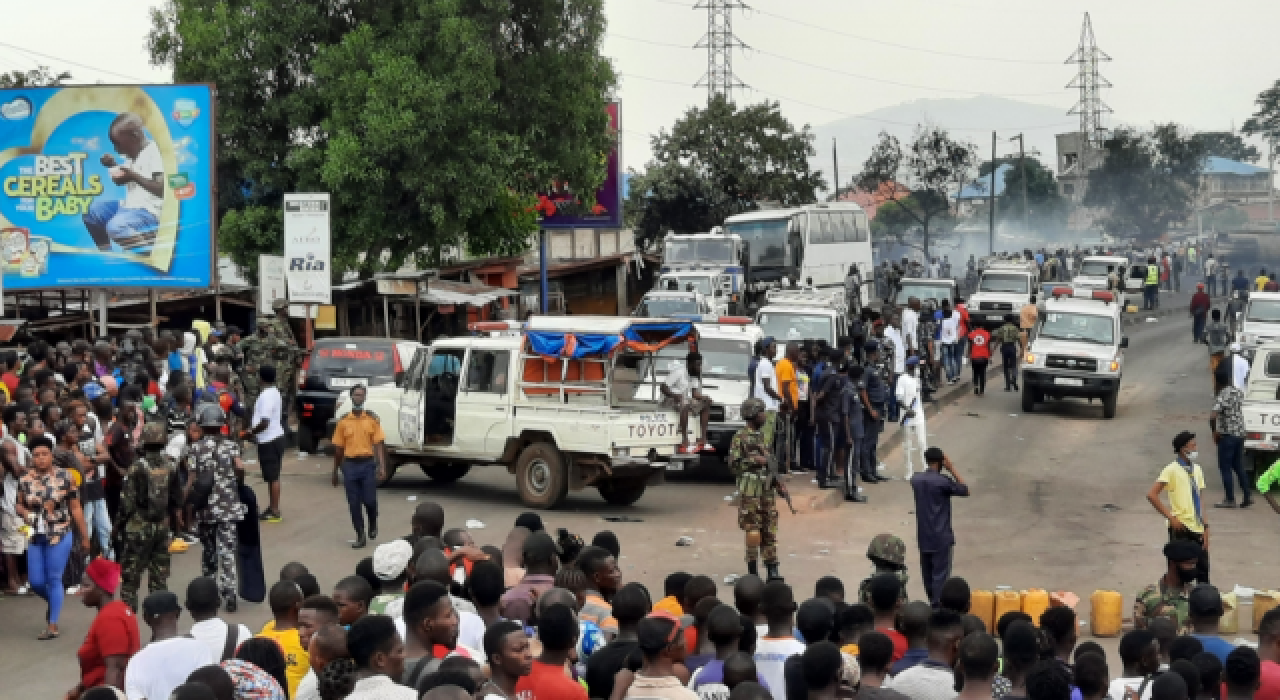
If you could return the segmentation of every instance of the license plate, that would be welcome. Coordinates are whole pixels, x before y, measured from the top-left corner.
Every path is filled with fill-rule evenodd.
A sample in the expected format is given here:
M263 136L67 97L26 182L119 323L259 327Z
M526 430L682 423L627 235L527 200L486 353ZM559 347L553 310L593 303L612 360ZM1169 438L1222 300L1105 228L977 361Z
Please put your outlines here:
M329 386L332 388L350 388L362 384L367 384L367 378L349 377L343 377L339 378L329 378Z
M988 315L986 320L993 321L1003 321L1004 317L1003 315Z
M1073 386L1084 386L1084 380L1081 379L1065 378L1058 377L1060 378L1055 378L1054 383L1058 385Z
M667 463L665 467L666 471L684 471L684 464L681 462L672 460L672 461Z

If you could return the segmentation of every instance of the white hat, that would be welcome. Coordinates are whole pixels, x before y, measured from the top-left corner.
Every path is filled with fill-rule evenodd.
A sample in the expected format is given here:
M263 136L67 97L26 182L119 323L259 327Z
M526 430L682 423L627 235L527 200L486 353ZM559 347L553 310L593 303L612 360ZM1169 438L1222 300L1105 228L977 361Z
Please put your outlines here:
M378 546L375 550L373 556L373 571L379 579L389 581L394 580L404 573L412 553L412 545L402 539L397 539Z
M1242 348L1241 344L1238 342L1233 342L1230 347L1231 352L1236 353L1241 352Z

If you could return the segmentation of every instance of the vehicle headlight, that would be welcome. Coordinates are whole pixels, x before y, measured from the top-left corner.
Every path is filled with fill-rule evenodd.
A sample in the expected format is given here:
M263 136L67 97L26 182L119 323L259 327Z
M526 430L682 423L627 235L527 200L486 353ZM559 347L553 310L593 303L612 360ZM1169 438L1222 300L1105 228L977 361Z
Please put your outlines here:
M725 420L733 422L740 421L741 419L741 405L734 405L730 404L725 406Z
M626 457L630 456L630 447L622 447L614 446L612 449L612 455L615 457Z
M1114 360L1110 362L1110 371L1114 372L1118 371L1120 364L1118 361Z
M1025 358L1025 363L1029 365L1035 364L1036 356L1032 353L1026 353Z

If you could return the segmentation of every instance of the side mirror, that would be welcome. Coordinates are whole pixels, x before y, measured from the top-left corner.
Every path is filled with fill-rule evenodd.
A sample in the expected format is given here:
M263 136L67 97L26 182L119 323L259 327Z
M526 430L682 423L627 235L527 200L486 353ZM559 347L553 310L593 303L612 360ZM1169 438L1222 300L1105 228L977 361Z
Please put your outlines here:
M1129 340L1127 336L1123 336L1120 345L1121 348L1129 348Z

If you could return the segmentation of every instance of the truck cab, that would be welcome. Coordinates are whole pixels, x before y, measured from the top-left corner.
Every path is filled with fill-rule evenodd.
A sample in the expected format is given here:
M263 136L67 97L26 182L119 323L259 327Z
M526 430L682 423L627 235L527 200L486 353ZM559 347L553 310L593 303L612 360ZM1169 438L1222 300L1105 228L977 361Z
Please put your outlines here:
M709 313L716 316L730 316L738 309L740 298L739 293L734 291L734 278L729 274L706 271L679 271L662 274L656 286L658 290L691 290L701 295L710 309Z
M785 356L786 343L823 339L831 347L838 347L838 337L849 335L848 308L842 292L830 292L822 290L783 289L767 291L765 305L756 312L755 322L761 329L763 336L772 336L777 342L775 361Z
M1033 261L1006 260L990 260L982 270L977 289L967 300L971 323L993 331L1003 324L1005 315L1019 313L1024 305L1036 303L1039 286L1039 273Z
M1121 310L1114 293L1103 290L1060 287L1054 289L1044 305L1021 368L1022 411L1029 413L1047 398L1075 397L1102 400L1103 418L1110 419L1115 416L1124 362L1124 351L1129 341L1122 333Z
M940 309L942 300L947 300L953 309L960 297L957 284L954 279L942 278L905 278L900 281L900 285L893 299L893 304L897 307L905 307L909 299L913 297L918 298L922 303L932 298Z
M1238 335L1244 355L1252 357L1261 346L1274 342L1280 341L1280 292L1268 292L1254 291L1249 294L1240 325Z
M1131 264L1125 256L1100 255L1085 256L1071 283L1072 286L1078 288L1105 290L1109 289L1108 269L1113 270L1122 288L1109 290L1117 293L1118 303L1122 309L1126 308L1129 300L1136 294L1140 298L1145 278L1145 265L1141 265L1142 277L1135 279L1129 276Z
M683 470L696 456L679 453L678 413L639 392L642 385L657 381L647 367L658 350L675 347L686 352L694 331L691 322L586 316L534 316L516 333L507 329L511 322L474 323L471 330L489 335L439 339L416 353L400 386L369 388L365 408L381 418L389 457L387 480L401 464L416 462L434 480L452 482L477 465L503 466L515 476L521 500L530 507L553 508L561 504L569 491L593 486L611 504L628 505L640 499L648 486L662 484L666 470ZM349 393L344 393L337 406L337 420L350 411ZM691 439L696 437L696 424L690 425Z
M705 315L712 314L712 306L705 295L695 290L690 290L686 285L686 289L653 289L646 293L632 313L632 317L645 318L669 318L680 315Z

